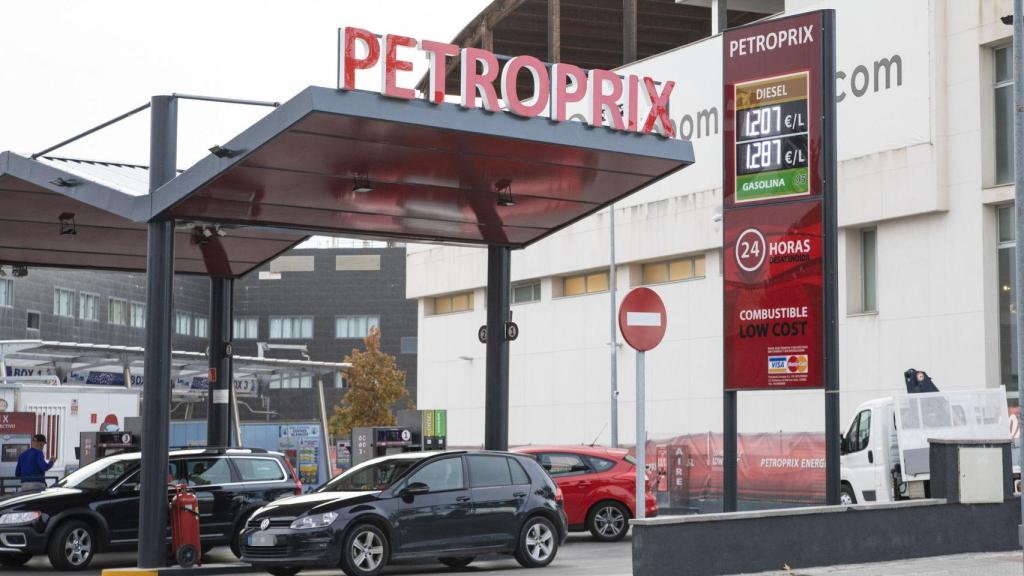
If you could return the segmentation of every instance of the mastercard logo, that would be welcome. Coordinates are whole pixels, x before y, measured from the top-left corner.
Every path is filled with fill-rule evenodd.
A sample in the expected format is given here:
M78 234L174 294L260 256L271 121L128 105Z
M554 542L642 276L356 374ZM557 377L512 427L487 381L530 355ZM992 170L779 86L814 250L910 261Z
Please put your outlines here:
M791 373L800 374L808 372L808 355L789 355L787 356L768 356L768 374L789 374Z
M794 355L788 357L786 364L787 372L794 373L807 373L808 369L808 357L805 355Z

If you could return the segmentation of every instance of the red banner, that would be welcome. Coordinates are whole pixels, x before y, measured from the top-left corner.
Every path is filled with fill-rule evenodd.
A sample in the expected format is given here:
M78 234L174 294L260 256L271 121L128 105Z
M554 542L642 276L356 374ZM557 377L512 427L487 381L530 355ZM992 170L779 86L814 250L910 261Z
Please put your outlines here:
M35 434L36 428L36 414L27 412L5 412L0 414L0 435L30 435Z

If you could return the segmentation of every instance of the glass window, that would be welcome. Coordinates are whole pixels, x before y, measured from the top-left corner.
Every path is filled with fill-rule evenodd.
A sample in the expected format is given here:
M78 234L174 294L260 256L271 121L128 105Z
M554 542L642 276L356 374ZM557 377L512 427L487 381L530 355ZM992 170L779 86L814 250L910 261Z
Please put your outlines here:
M595 273L587 275L587 292L590 293L606 291L608 290L609 282L609 274L606 270L602 272Z
M589 468L580 456L571 454L554 454L544 453L539 456L538 460L542 467L552 476L560 476L578 474L589 472Z
M998 280L997 284L999 308L1000 381L1007 391L1011 406L1018 406L1018 384L1017 332L1015 258L1015 217L1013 204L998 208L997 214L999 243L998 250Z
M407 484L420 483L427 485L431 492L464 489L463 466L461 457L454 457L432 462L416 472L410 477Z
M878 311L877 300L877 266L876 237L877 233L875 229L861 230L862 266L862 293L863 297L862 312L874 312Z
M0 278L0 306L7 307L13 306L13 281L10 279L6 279Z
M469 294L460 294L452 296L452 305L451 307L453 312L466 311L470 309L469 298Z
M270 317L270 339L311 339L313 336L313 319L310 317Z
M176 333L180 335L192 335L192 318L190 313L186 312L176 312Z
M532 283L517 285L512 287L512 304L517 304L540 301L541 297L540 282L532 282Z
M648 263L642 265L642 284L657 284L661 283L687 280L705 277L705 255L696 255L687 257Z
M272 376L269 382L269 388L274 389L308 389L312 387L313 379L311 374L291 374L289 375L276 375Z
M287 479L281 467L275 460L264 458L237 458L233 460L242 482L277 481Z
M400 353L405 354L416 354L418 347L418 342L417 337L401 337L400 342Z
M644 284L654 284L666 282L668 279L668 271L664 262L642 264L642 280Z
M509 458L508 461L511 472L512 483L517 485L530 484L531 482L529 476L521 464L515 458Z
M40 329L41 319L39 312L35 312L29 311L27 314L26 325L28 329L38 330Z
M347 376L342 372L336 372L334 376L334 384L335 388L342 389L348 387Z
M596 472L603 472L609 470L615 466L615 462L610 460L604 459L602 458L590 457L590 462Z
M112 324L121 325L126 325L128 317L127 303L125 300L110 298L108 304L108 322Z
M473 310L473 294L470 292L444 296L440 296L433 299L433 314L443 314L457 312L469 311Z
M80 293L79 296L79 318L85 320L98 321L98 302L99 298L96 294Z
M471 487L505 486L512 484L510 469L505 456L477 456L468 456Z
M583 294L586 292L586 281L584 276L575 276L575 277L564 278L564 283L563 296L571 296Z
M871 418L871 410L865 410L860 413L857 437L857 451L865 449L868 447L870 438Z
M706 268L705 257L702 255L693 257L693 265L694 269L693 276L695 278L704 278L706 275Z
M336 317L336 338L364 338L368 335L370 328L379 327L380 317L376 315L356 315L354 316L340 316Z
M994 75L995 79L994 92L995 179L997 184L1006 184L1012 182L1014 173L1013 156L1014 136L1013 132L1014 108L1012 60L1011 46L1005 46L994 50Z
M192 459L185 462L186 467L187 481L190 486L200 486L230 483L232 481L228 461L223 458L205 458L203 459Z
M131 304L131 326L135 328L145 328L146 320L146 305L141 303L133 302Z
M54 288L54 309L53 311L56 316L74 317L74 291L60 288Z
M199 337L204 338L208 336L208 319L204 316L195 316L195 336Z
M233 318L233 339L258 339L258 319L254 317L246 317L242 318Z
M354 467L333 479L318 490L322 492L341 492L382 490L387 488L404 476L407 471L418 463L418 459L406 458L391 458L387 459L368 462ZM459 478L461 479L461 458L453 458L459 462L460 472Z

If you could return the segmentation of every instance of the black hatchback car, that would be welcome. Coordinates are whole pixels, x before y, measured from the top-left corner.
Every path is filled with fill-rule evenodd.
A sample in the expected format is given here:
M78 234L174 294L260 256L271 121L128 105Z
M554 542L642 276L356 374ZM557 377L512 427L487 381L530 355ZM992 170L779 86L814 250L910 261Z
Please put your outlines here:
M87 567L97 552L136 549L138 545L140 454L128 453L100 459L64 477L53 486L40 491L26 492L0 498L0 566L21 566L34 555L46 554L55 569L76 570ZM173 484L186 483L195 492L199 502L201 539L203 550L227 544L239 555L238 542L234 539L252 512L273 500L301 493L301 486L292 467L282 454L256 449L211 449L171 450L169 457L168 481Z
M559 489L538 463L524 454L482 452L421 452L382 457L354 467L312 493L276 501L255 511L242 533L242 559L277 576L292 576L305 567L341 567L348 576L375 576L393 561L433 557L454 568L464 568L480 554L511 554L525 567L546 566L553 560L568 531Z

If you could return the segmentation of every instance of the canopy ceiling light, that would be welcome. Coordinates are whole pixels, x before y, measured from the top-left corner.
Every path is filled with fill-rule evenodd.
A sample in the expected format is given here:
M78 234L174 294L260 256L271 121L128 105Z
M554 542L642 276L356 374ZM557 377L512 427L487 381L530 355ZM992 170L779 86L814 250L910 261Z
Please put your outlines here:
M77 229L75 221L75 214L70 212L64 212L59 215L60 229L59 233L61 236L68 235L77 235Z
M215 145L208 149L213 155L219 158L229 158L233 157L236 153L236 151L230 149L219 145Z
M515 206L516 203L512 195L511 188L511 181L508 179L500 179L495 184L495 189L498 194L498 197L496 201L497 205L503 207L508 207Z
M353 174L353 191L359 193L367 193L373 191L370 180L367 174L358 172Z

